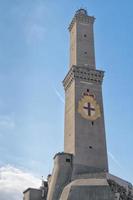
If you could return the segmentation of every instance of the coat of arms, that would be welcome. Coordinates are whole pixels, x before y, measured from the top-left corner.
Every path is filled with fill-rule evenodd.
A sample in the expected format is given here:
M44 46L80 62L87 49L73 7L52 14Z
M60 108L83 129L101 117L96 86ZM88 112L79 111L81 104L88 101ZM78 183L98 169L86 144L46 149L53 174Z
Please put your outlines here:
M78 111L81 115L84 118L88 120L94 121L95 120L101 116L100 108L99 104L97 104L95 97L92 93L91 95L89 89L87 89L87 90L84 94L83 92L83 96L79 102L78 107Z

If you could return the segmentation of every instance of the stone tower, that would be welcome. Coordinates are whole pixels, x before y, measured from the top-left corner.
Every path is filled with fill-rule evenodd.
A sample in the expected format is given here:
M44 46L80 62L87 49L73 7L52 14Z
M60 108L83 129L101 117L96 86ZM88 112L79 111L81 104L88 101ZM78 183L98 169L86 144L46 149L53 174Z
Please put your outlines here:
M94 40L93 26L95 19L93 16L88 16L87 11L83 9L79 9L75 14L69 27L70 37L70 64L69 71L64 80L63 83L65 91L65 123L64 146L64 152L58 153L54 156L54 167L51 176L48 176L48 195L47 192L47 187L44 187L46 192L47 196L43 194L43 200L127 200L133 200L133 189L130 183L108 173L108 165L104 119L102 92L102 83L104 75L104 72L96 69L95 59ZM34 193L33 189L29 189L24 192L24 200L42 200L40 189Z
M95 59L94 42L93 25L95 18L87 15L87 11L83 9L81 9L76 12L76 13L70 24L69 28L70 34L70 67L74 65L79 66L89 66L89 68L94 69L95 69Z
M79 9L75 14L69 26L70 38L70 64L69 71L64 80L63 83L65 91L65 123L64 146L64 153L57 153L54 158L54 166L51 178L48 184L49 188L47 200L117 200L125 198L122 196L125 192L128 197L132 192L132 185L125 181L108 173L108 164L106 142L103 105L102 92L102 83L104 75L104 72L96 69L95 57L94 40L93 26L95 19L93 16L88 16L87 11L83 9Z
M65 90L65 131L64 152L73 154L73 158L74 172L76 174L83 172L107 172L108 170L106 143L104 121L103 103L102 96L102 83L104 72L99 70L96 70L95 61L94 42L93 25L95 18L87 15L87 11L80 8L76 13L69 27L70 35L70 69L68 73L63 82Z

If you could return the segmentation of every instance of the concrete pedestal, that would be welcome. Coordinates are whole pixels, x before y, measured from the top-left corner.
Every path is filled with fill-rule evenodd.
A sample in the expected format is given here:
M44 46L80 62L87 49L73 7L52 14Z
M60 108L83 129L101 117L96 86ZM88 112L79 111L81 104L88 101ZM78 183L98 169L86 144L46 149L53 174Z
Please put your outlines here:
M80 179L72 182L65 187L60 198L60 200L113 200L115 199L114 195L111 191L107 181L106 179Z

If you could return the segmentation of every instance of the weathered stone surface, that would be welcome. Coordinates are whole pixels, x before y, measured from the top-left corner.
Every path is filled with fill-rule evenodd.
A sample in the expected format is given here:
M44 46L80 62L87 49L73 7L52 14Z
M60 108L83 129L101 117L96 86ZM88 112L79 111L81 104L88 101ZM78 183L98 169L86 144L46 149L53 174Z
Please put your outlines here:
M93 21L88 19L94 18L87 15L87 12L81 10L81 14L80 11L76 13L76 20L75 17L72 21L70 30L71 40L70 38L71 53L70 51L71 59L71 67L68 73L63 82L65 90L65 127L64 152L73 154L73 176L85 173L104 172L108 172L108 167L107 154L105 133L104 118L103 102L102 95L102 83L104 72L99 70L96 70L95 65L94 47L93 36ZM84 117L79 112L79 104L82 98L84 98L88 90L88 96L94 97L91 104L89 101L85 103L90 105L90 109L94 109L96 113L96 107L93 107L93 102L95 101L99 107L100 116L96 118L90 120ZM73 59L76 59L76 63L74 63ZM85 104L81 107L85 108ZM87 55L83 54L87 52ZM74 46L76 42L76 47Z
M47 196L47 191L45 190L30 188L29 188L25 191L24 192L24 196L23 200L46 200Z
M79 65L84 66L89 65L92 67L90 68L95 68L95 58L94 43L93 24L95 19L93 16L89 16L87 15L87 11L83 10L81 12L76 12L76 13L70 24L69 28L70 34L70 67L74 65L81 66Z
M49 185L49 190L47 198L49 200L55 200L59 199L60 196L64 187L70 182L72 173L72 156L71 154L63 153L59 153L55 155L54 160L54 166L51 178Z
M79 179L74 181L65 187L62 194L60 198L60 200L95 200L114 200L114 195L111 191L106 179Z

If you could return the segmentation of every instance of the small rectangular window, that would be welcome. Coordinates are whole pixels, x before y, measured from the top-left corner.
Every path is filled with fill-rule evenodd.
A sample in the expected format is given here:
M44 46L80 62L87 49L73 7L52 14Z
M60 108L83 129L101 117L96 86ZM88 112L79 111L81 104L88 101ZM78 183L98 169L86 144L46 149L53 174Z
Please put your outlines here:
M66 162L70 162L71 160L68 158L66 158Z
M92 120L92 123L91 121L93 127L94 123Z

